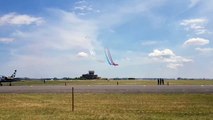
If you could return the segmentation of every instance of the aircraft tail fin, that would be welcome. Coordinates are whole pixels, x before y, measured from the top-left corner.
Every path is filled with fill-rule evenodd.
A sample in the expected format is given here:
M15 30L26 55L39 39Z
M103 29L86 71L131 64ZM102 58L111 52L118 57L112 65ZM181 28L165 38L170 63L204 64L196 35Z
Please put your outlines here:
M13 74L12 73L11 78L15 78L17 70L15 70Z

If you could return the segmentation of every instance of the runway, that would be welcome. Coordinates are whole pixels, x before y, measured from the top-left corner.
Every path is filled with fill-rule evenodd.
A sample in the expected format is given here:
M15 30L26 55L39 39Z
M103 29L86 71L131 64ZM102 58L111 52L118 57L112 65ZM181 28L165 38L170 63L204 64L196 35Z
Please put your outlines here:
M107 85L95 85L91 86L85 85L77 85L73 86L0 86L0 93L69 93L72 91L72 87L74 87L74 92L77 93L213 93L213 85L173 85L169 86L165 85L164 86L150 85Z

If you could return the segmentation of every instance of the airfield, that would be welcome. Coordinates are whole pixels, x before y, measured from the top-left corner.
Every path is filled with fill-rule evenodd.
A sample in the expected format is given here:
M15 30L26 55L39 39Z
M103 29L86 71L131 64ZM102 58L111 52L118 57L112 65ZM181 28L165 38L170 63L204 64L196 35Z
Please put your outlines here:
M213 80L179 80L167 80L165 85L157 85L155 80L113 80L109 81L105 80L74 80L70 81L65 80L53 81L38 81L21 81L13 82L11 87L8 83L4 83L4 86L0 86L0 119L5 120L11 119L16 120L39 120L59 120L63 119L80 120L90 119L91 120L132 120L132 119L137 120L183 120L187 119L192 120L197 119L202 120L200 119L210 120L213 116ZM74 88L74 96L75 100L74 105L74 112L72 109L72 88Z
M74 87L75 93L185 93L213 93L213 85L171 85L173 86L165 85L80 85L68 86L64 86L58 85L50 86L46 85L48 86L1 86L0 89L0 93L71 93L72 89L72 87Z
M8 83L3 86L0 86L0 93L70 93L73 87L75 91L75 93L213 93L213 80L166 80L164 85L157 85L157 82L154 80L60 80L48 81L38 80L35 80L31 81L21 81L13 82L11 87Z

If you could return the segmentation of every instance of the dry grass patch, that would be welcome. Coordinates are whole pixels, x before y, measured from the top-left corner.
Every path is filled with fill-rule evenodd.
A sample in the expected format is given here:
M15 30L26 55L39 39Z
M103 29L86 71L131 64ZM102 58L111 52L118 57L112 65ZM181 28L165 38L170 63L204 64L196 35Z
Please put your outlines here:
M210 120L213 116L213 94L81 94L77 93L79 94L75 94L75 112L71 112L71 94L0 94L0 119L5 120L11 119L16 120L48 120L59 120L63 119L84 120L111 120L139 120L143 119L148 120L160 120L158 119L166 120L164 119L173 120L186 120L203 119Z

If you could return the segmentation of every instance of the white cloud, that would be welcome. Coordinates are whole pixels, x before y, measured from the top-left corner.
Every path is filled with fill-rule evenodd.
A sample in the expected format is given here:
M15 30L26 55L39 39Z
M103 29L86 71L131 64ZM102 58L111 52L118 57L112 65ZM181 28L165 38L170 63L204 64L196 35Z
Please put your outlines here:
M89 55L87 53L83 52L80 52L76 55L79 57L88 57Z
M200 24L198 25L202 24L201 25L206 23L209 21L206 19L202 18L198 18L196 19L191 19L183 20L181 23L181 25L186 25L184 26L191 25L195 25Z
M189 46L193 45L196 46L200 46L204 45L209 44L209 40L202 38L192 38L188 39L188 40L184 42L183 46Z
M101 47L101 45L96 38L97 38L98 34L97 28L98 26L92 21L79 18L75 13L69 12L57 9L51 9L48 11L51 15L51 19L43 25L38 27L34 27L30 31L26 31L16 30L11 36L17 40L21 46L14 47L14 52L11 58L9 62L8 60L8 65L12 65L16 67L13 68L22 69L26 71L34 71L28 73L35 77L40 77L51 74L51 75L60 76L65 75L71 71L73 72L70 74L74 74L86 71L92 67L97 65L98 68L100 63L95 60L101 59L99 55L96 55L95 51L98 51ZM74 66L75 68L79 67L79 69L75 71L70 68ZM80 61L78 57L88 58ZM56 70L63 69L63 72ZM95 64L89 64L93 62ZM43 72L40 71L42 68ZM77 74L73 76L78 76Z
M76 2L74 7L73 10L76 14L82 16L92 13L100 13L100 10L93 8L93 7L89 2L85 1L79 1L77 2Z
M189 62L193 62L191 61L193 60L189 59L179 56L173 55L175 56L171 56L167 58L163 58L164 63L165 62L172 63L176 63Z
M192 32L198 35L203 34L209 33L208 32L208 31L205 26L206 26L207 22L208 24L208 19L202 18L198 18L194 19L190 19L184 20L179 24L185 27L185 30Z
M176 69L183 66L183 64L178 64L170 63L166 66L171 69Z
M88 11L90 11L94 9L90 6L82 5L84 6L78 6L74 7L75 10Z
M97 49L99 45L99 44L96 39L97 35L97 28L96 24L91 21L81 19L73 13L64 11L62 10L54 9L50 9L52 10L49 10L53 16L54 19L50 20L45 25L41 26L38 28L28 32L29 31L23 32L25 31L17 31L12 35L15 37L23 41L30 42L34 44L30 44L29 48L49 49L58 50L76 50L80 51L85 50L90 50L95 48L95 45ZM55 24L55 21L57 21L57 24Z
M174 52L169 49L165 49L161 51L157 49L156 49L151 53L148 55L151 57L160 57L160 58L173 56L176 54L172 53Z
M167 63L167 66L168 68L177 69L178 67L182 67L183 65L183 63L190 62L192 62L192 59L188 59L180 56L175 55L175 54L172 50L168 49L161 50L155 49L153 52L148 55L148 56L153 58L158 61Z
M197 51L204 53L213 53L213 48L196 48Z
M15 39L13 38L0 38L0 43L10 43L15 41Z
M39 25L43 23L45 21L40 17L33 17L28 15L22 14L22 15L15 13L10 13L5 15L4 15L0 17L0 25L27 25L34 24Z
M81 1L78 1L74 4L77 4L88 3L84 0L79 0Z

